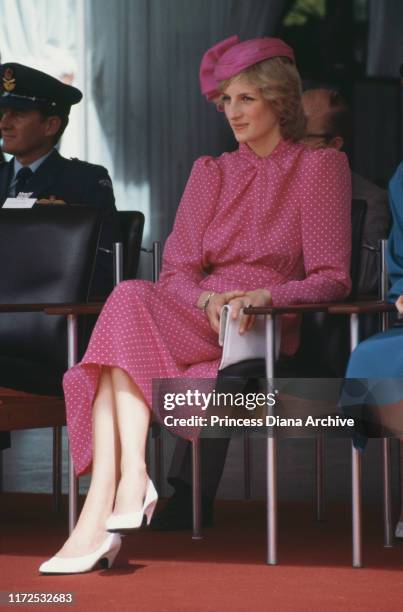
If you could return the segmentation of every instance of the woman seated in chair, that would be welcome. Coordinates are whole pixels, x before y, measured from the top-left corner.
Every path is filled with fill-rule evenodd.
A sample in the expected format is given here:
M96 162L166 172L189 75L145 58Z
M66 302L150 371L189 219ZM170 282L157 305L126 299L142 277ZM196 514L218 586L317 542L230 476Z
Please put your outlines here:
M77 475L92 470L92 480L78 523L62 549L39 569L44 573L69 573L91 570L100 560L110 567L121 546L120 531L139 528L145 515L149 522L158 497L146 470L145 448L152 407L152 380L172 377L215 378L221 354L217 336L221 306L231 303L242 334L254 323L241 309L247 306L281 306L296 303L342 300L349 292L351 176L345 155L332 149L312 151L298 143L306 126L301 104L301 87L292 49L280 40L272 38L253 39L240 43L235 35L211 48L203 57L200 74L202 92L224 112L240 148L217 158L203 157L195 162L176 216L174 227L165 247L161 278L155 285L145 281L123 281L110 296L100 316L82 362L67 372L64 383L70 444ZM298 320L290 316L283 321L281 351L288 356L294 354L298 345Z
M400 403L403 398L403 328L398 321L396 326L388 331L379 333L360 343L351 356L345 378L362 379L369 379L368 393L366 398L360 398L369 405L373 402L379 405L386 405ZM393 220L392 230L388 240L387 265L391 286L388 295L388 300L394 303L399 314L403 315L403 161L397 169L389 184L389 199ZM402 503L399 520L395 532L396 537L403 537L403 491L402 494ZM402 433L403 427L402 411L399 410L389 416L396 419L397 428ZM401 468L403 471L403 448L401 448ZM354 416L354 406L348 410ZM348 398L344 397L342 404L346 404ZM387 412L383 412L383 418L387 417ZM383 384L381 379L388 379ZM361 443L357 438L357 444Z

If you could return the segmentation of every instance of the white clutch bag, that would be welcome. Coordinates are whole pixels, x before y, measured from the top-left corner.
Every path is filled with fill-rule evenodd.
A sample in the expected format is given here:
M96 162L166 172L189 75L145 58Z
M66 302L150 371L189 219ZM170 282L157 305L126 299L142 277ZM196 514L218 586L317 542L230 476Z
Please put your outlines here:
M223 347L222 359L219 368L220 370L239 362L246 360L266 357L266 338L265 317L261 316L256 317L253 328L240 336L239 331L240 316L234 320L231 317L231 305L226 305L221 309L219 339L219 345ZM277 316L275 330L275 352L276 358L278 358L280 343L280 336L281 322Z

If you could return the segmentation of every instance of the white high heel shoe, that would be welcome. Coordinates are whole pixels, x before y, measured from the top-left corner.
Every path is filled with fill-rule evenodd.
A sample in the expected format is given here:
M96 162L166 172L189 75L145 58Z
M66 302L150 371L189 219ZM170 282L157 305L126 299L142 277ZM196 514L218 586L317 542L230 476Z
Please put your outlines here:
M158 495L154 485L151 479L149 479L142 509L136 512L114 515L113 513L107 520L106 525L106 529L110 532L129 531L137 529L142 526L144 517L145 515L147 520L147 525L149 525L157 503Z
M109 534L102 544L92 553L85 556L64 558L55 556L40 565L39 571L44 574L71 574L87 572L93 569L99 561L103 569L107 569L111 567L121 547L121 537L117 534Z

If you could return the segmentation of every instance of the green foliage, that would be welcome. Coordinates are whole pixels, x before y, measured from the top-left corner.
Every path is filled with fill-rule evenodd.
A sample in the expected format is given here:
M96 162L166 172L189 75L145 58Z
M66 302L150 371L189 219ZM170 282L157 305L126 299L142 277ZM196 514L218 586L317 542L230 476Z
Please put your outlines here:
M305 25L309 18L315 18L320 19L324 17L326 12L326 0L296 0L292 9L288 12L283 21L283 26L301 26Z

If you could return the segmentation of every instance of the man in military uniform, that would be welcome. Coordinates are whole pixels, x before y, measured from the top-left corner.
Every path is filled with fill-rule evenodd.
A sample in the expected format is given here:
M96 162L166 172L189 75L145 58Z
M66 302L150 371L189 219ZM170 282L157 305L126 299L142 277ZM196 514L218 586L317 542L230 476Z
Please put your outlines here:
M111 290L113 283L112 256L106 251L111 251L114 234L113 216L116 211L112 183L105 168L75 159L66 159L59 154L55 147L67 125L71 105L79 102L83 96L79 90L37 70L15 63L6 63L0 66L0 130L3 140L3 151L14 156L9 163L0 163L0 208L10 198L26 196L36 199L35 208L44 204L63 205L85 205L105 211L106 217L100 242L92 290L93 296L104 296ZM0 450L9 446L8 434L0 434Z
M67 159L61 156L55 148L68 123L70 108L81 100L83 94L76 88L65 84L45 73L17 63L6 63L0 66L0 130L2 134L4 152L14 155L10 162L0 165L0 208L9 199L24 194L36 199L35 207L45 204L62 205L85 205L103 210L113 219L115 205L112 184L106 168L75 159ZM92 290L94 296L104 296L112 289L113 278L112 257L106 252L112 250L113 232L113 223L107 220L104 224Z

